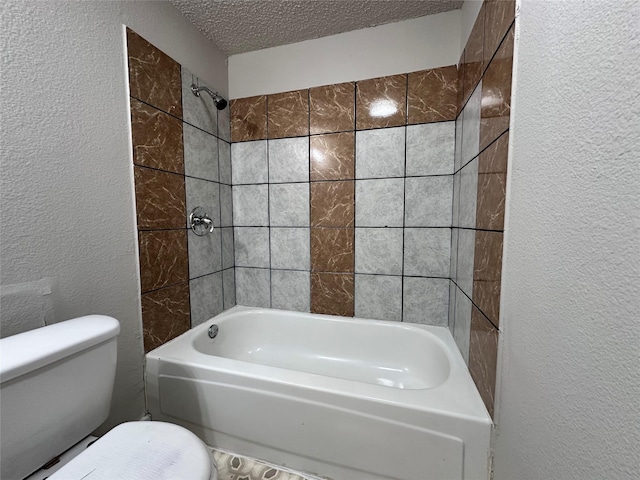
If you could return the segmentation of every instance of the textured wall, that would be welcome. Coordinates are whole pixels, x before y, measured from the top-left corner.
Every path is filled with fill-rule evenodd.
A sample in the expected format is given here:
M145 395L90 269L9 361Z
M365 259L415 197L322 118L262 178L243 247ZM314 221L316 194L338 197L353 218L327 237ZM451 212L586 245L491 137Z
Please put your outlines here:
M640 257L638 253L640 217L638 152L640 145L638 132L640 69L638 61L640 9L637 1L581 2L521 0L518 21L512 133L512 158L508 195L502 301L503 338L494 467L496 480L537 479L637 478L640 470L638 403L640 392L639 346L640 342Z

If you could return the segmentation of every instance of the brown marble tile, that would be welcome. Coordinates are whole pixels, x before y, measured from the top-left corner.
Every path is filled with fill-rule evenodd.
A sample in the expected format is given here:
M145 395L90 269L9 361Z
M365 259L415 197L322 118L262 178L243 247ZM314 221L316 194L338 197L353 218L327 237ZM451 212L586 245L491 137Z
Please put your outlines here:
M181 77L181 67L177 62L151 44L131 30L127 28L127 37L130 95L162 110L178 117L182 118Z
M406 99L407 75L395 75L356 82L356 130L406 125Z
M408 124L414 124L454 120L457 115L457 67L453 65L434 69L410 73L408 77Z
M355 189L355 181L331 181L329 182L315 182L310 184L311 198L310 197L311 227L353 227L355 211L354 207Z
M134 171L138 230L161 229L180 229L185 227L186 221L185 190L184 177L179 175L135 166Z
M460 58L458 63L457 76L457 83L456 108L457 106L456 114L456 118L461 113L464 106L464 69L465 65L464 60L464 51L463 51Z
M469 353L469 370L490 415L493 417L494 413L494 406L497 362L498 338L499 332L486 319L478 309L474 306L472 310L470 338Z
M140 231L139 236L139 256L141 280L141 289L143 293L164 287L188 281L188 265L187 230L159 230L157 231Z
M133 164L179 173L184 173L184 156L182 122L174 117L132 98L131 103L132 136L133 146Z
M506 132L495 142L482 152L479 157L478 170L476 228L488 230L504 230L504 220L506 185L509 134Z
M190 311L189 288L188 282L148 293L143 294L141 298L142 302L143 334L144 348L146 353L185 332L190 328Z
M483 3L475 22L464 50L464 72L463 76L464 102L466 102L472 93L482 76L484 63L483 50L484 42L485 4Z
M480 131L480 149L482 150L507 129L509 128L511 95L513 52L514 32L512 27L484 74L482 82L482 101Z
M499 318L503 241L503 233L487 231L477 230L475 236L474 264L473 285L473 301L484 314L497 326L499 326Z
M299 90L295 91L268 95L268 138L272 139L288 137L304 136L309 134L309 107L308 90Z
M355 83L349 82L312 88L309 90L310 114L310 134L316 134L353 130L355 127Z
M260 140L267 138L267 97L264 95L231 100L230 105L231 138L233 142Z
M311 181L325 180L334 180L351 179L355 178L355 163L354 159L355 149L355 134L352 132L339 133L315 136L310 137L310 177Z
M311 313L335 315L353 317L354 315L354 274L327 273L311 273Z
M326 272L349 273L354 271L354 228L311 228L311 270L315 272Z
M513 21L515 16L515 0L485 0L485 17L484 40L484 50L483 54L484 60L484 65L488 64L504 36L507 32Z

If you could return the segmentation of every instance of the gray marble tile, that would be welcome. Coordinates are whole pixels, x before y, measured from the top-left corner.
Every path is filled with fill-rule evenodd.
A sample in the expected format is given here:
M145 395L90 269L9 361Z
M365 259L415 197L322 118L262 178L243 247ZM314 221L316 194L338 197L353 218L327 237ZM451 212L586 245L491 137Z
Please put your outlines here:
M208 215L213 221L216 228L220 227L220 209L219 184L214 182L188 177L185 178L186 198L186 204L187 208L185 222L187 228L190 228L189 221L189 216L193 209L199 206L203 208Z
M228 185L232 185L232 177L231 154L231 148L230 144L224 141L218 141L219 163L219 181Z
M235 272L235 268L229 268L222 272L224 296L224 310L228 309L236 305Z
M356 180L356 226L361 227L398 227L403 226L404 204L404 179L383 179L379 180Z
M460 194L460 189L461 173L459 172L453 176L453 197L452 220L452 227L459 227L459 216Z
M268 185L241 185L232 187L233 199L233 226L269 226L268 197Z
M278 309L306 312L310 312L310 272L279 270L272 270L271 275L271 307Z
M234 240L233 227L221 227L222 247L222 268L225 269L235 266Z
M454 282L450 280L449 283L448 313L448 327L451 334L454 335L455 325L455 310L456 294L457 288Z
M406 228L404 242L404 271L405 275L448 278L450 267L450 253L451 229L445 228Z
M274 184L270 185L269 196L270 222L272 226L307 227L310 225L309 206L309 183L292 183L290 184Z
M459 228L452 228L451 233L451 252L450 271L449 275L451 279L457 281L457 264L458 246Z
M224 310L223 297L222 272L216 273L195 279L189 281L191 318L191 328L203 323L222 312Z
M205 84L183 66L182 67L182 90L183 120L188 123L217 136L217 110L214 105L213 100L208 94L202 92L199 97L194 95L191 90L191 85L195 84L199 86L207 86L214 91L216 89Z
M401 321L402 315L402 277L397 276L369 275L355 274L355 316L359 318L364 318L393 321Z
M356 132L356 178L376 178L403 177L405 169L405 127L388 128Z
M280 228L274 227L270 229L271 239L271 268L276 269L303 270L310 270L310 228Z
M270 269L248 268L239 268L236 269L236 302L238 305L270 308Z
M224 184L220 184L220 196L221 218L221 227L228 227L233 226L233 210L232 191L232 187Z
M464 114L464 110L460 114L456 120L455 125L455 140L454 163L454 171L457 172L461 168L462 164L462 154L463 132Z
M405 227L446 227L451 226L452 216L453 175L444 176L418 177L406 178L405 187Z
M402 275L403 231L401 228L363 228L359 227L355 229L355 273L361 273L395 275Z
M230 142L230 110L228 105L222 110L218 110L218 136L225 141Z
M269 241L269 228L265 227L234 227L234 236L235 266L240 267L254 267L269 268L270 264Z
M407 126L406 167L406 176L441 175L452 174L454 166L455 122L451 121Z
M198 236L190 229L188 233L189 278L191 279L216 272L222 270L221 239L221 228L215 228L213 232L203 236Z
M462 167L479 153L480 137L481 100L482 82L481 80L468 101L464 109L464 114L462 132L462 142L461 151Z
M260 140L258 141L244 142L231 144L232 181L233 185L264 183L268 183L267 140Z
M455 298L455 312L454 331L453 335L457 345L467 365L469 360L469 345L471 322L472 302L457 288Z
M184 161L185 175L209 180L218 182L219 178L218 172L219 168L218 161L218 139L214 136L185 123L183 129L184 151Z
M291 138L268 141L269 171L269 183L305 182L309 182L309 137L302 137L300 138Z
M456 275L456 282L461 289L472 299L473 278L475 245L475 230L464 229L460 229L458 236L457 270Z
M458 218L459 227L470 228L476 228L477 197L478 171L478 158L475 158L464 167L460 172L460 198Z
M404 289L403 296L403 321L407 322L439 326L448 326L449 292L449 279L420 278L410 277L405 277L403 284Z

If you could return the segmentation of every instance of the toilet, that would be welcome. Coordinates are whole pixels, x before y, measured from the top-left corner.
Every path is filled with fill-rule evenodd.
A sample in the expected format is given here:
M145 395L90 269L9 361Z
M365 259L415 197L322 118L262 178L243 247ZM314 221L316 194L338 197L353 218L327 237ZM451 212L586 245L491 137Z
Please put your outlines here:
M117 353L116 342L120 327L117 320L107 316L91 315L36 329L0 340L0 477L4 480L21 480L90 435L108 417L115 376ZM142 480L217 480L217 474L210 450L196 435L180 426L164 422L134 421L118 425L100 438L48 478L52 480L79 480L86 477L95 480L131 479Z

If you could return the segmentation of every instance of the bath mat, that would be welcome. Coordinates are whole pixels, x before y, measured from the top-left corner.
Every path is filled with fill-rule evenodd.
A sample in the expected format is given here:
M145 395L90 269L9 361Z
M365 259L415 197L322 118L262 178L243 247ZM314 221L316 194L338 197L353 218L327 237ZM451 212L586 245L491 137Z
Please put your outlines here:
M217 465L218 471L218 480L320 480L315 477L310 477L306 476L279 468L260 461L213 449L212 448L213 455Z

